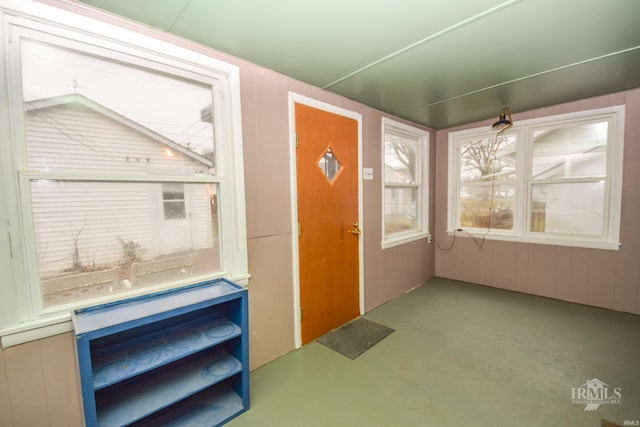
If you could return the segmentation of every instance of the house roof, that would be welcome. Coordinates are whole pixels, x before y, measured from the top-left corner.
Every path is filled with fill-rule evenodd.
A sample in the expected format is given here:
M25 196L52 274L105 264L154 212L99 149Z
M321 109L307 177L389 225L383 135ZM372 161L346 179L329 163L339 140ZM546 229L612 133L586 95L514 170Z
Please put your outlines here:
M126 126L138 132L143 134L151 139L195 160L204 164L208 167L213 167L213 162L201 155L170 139L126 117L83 95L76 93L62 95L25 102L25 111L32 112L57 106L73 104L79 104L97 112Z

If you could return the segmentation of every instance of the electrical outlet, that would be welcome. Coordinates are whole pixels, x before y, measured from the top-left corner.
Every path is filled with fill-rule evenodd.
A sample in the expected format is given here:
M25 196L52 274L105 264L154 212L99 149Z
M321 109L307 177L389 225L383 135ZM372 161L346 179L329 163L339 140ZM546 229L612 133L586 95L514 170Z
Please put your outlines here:
M363 168L363 180L373 180L373 168Z

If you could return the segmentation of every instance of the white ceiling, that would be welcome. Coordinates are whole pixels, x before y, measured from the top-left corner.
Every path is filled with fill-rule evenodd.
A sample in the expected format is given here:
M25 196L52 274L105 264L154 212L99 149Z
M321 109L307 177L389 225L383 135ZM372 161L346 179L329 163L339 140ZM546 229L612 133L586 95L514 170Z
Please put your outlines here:
M314 0L80 0L86 3L192 40L400 117L438 129L498 116L502 106L509 106L512 113L632 88L640 87L640 0Z

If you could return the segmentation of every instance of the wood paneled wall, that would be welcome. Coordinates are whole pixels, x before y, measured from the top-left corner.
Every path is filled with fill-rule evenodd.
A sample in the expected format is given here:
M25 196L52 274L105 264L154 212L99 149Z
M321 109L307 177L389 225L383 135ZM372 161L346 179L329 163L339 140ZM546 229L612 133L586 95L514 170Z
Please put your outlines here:
M33 426L83 426L80 390L78 379L74 340L73 333L67 333L5 349L0 349L0 426L28 427Z

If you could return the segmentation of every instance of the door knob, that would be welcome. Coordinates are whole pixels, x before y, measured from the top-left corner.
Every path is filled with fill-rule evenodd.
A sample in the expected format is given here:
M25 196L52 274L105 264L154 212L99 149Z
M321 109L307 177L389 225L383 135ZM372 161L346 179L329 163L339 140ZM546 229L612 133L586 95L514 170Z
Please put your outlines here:
M357 220L353 222L353 227L354 227L351 231L352 234L356 236L360 235L361 234L361 230L359 228L358 222Z

